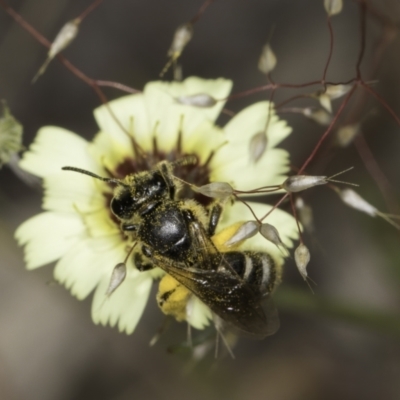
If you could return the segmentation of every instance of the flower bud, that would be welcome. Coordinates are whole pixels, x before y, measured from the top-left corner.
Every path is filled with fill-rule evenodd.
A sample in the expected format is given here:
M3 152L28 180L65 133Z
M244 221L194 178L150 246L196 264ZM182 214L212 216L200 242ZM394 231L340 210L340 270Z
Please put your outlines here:
M327 176L320 176L298 175L293 175L295 176L288 177L284 183L282 184L282 188L289 192L296 193L294 192L299 192L318 185L322 185L327 183Z
M312 209L309 205L305 204L304 200L300 197L297 197L296 200L295 204L296 208L298 211L298 216L301 223L307 232L312 233L314 230L313 213Z
M357 123L356 124L352 124L346 125L338 129L337 133L336 131L336 135L337 143L342 147L346 147L351 143L352 143L354 139L358 134L360 131L360 125L361 124Z
M278 230L272 225L267 223L263 223L259 228L259 230L262 236L266 239L271 242L275 245L280 249L283 248L287 254L289 253L287 248L282 241L279 234Z
M333 179L333 178L342 174L354 168L350 166L350 168L335 174L329 177L325 176L320 176L298 175L288 177L286 181L282 184L282 188L289 192L299 192L315 186L320 185L326 184L329 182L333 182L346 184L355 186L359 186L357 184L341 181Z
M33 83L44 73L48 65L53 58L68 46L69 46L76 37L78 33L81 20L77 18L73 20L66 23L61 29L55 38L49 50L48 55L46 60L33 79L32 82Z
M10 161L12 157L22 150L22 140L23 128L21 124L13 117L10 111L5 102L3 102L3 114L0 118L0 167Z
M308 249L305 245L301 243L296 249L294 255L297 268L304 280L306 280L307 276L307 266L310 260L310 253Z
M322 93L317 96L317 97L322 107L330 113L332 112L331 98L325 93Z
M109 285L106 292L106 296L109 296L122 284L126 277L126 267L125 263L119 263L114 267L110 280Z
M177 28L174 35L173 40L167 54L170 58L160 73L160 78L167 72L170 67L180 56L185 47L191 39L193 35L193 26L189 23L185 23Z
M339 14L342 10L343 5L343 1L341 0L324 0L324 6L327 13L329 17L332 16Z
M326 126L330 125L330 124L332 120L332 115L325 110L323 109L317 109L315 110L311 108L305 108L303 111L303 115L307 117L317 123L321 125Z
M351 207L367 214L374 217L378 214L378 210L364 199L352 189L345 189L338 192L343 202L347 205Z
M275 67L277 62L277 59L269 44L266 44L263 48L260 57L258 65L258 69L263 73L265 74L269 74Z
M218 101L208 94L204 93L200 93L189 96L181 96L176 98L175 100L179 103L185 105L193 106L201 108L204 108L213 107L217 102Z
M254 134L250 140L249 146L250 160L254 162L255 163L261 158L265 151L267 146L267 137L266 132L259 132L255 134Z
M332 100L334 100L341 97L346 94L351 90L352 86L352 85L347 84L343 84L331 85L327 84L326 87L325 94Z
M244 223L243 223L236 232L225 244L225 245L229 247L235 245L239 242L243 241L254 236L258 233L259 229L259 224L255 221L248 221Z
M168 56L176 60L181 54L185 47L191 39L193 35L193 26L189 23L185 23L177 28L174 34L173 40L170 47L168 51Z
M208 197L215 198L225 199L233 194L234 190L231 185L225 182L213 182L199 187L193 186L191 186L192 190L196 192L204 195Z

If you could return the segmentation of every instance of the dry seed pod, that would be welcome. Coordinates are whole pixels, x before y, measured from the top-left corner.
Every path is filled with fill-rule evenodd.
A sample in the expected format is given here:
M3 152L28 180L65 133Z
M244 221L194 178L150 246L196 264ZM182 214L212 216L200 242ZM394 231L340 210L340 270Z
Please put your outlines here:
M314 227L313 212L311 207L305 203L303 199L301 197L297 197L296 200L295 204L296 208L298 211L298 215L299 219L305 230L309 232L310 233L314 232Z
M77 18L73 20L66 23L61 29L54 40L49 50L46 60L33 79L32 82L33 83L44 73L48 65L54 57L71 44L71 43L76 37L78 33L81 20Z
M329 126L333 118L332 115L323 109L317 109L315 110L311 108L305 108L303 111L303 115L307 117L317 123L323 126Z
M337 133L336 134L337 143L342 147L346 147L351 143L352 143L354 139L358 134L360 131L360 125L361 124L357 123L356 124L352 124L346 125L338 129Z
M193 106L201 108L204 108L213 107L217 102L218 101L208 94L204 93L200 93L189 96L181 96L176 98L175 100L179 103L185 105Z
M231 185L225 182L212 182L212 183L204 185L199 187L193 186L191 186L192 190L196 192L204 195L208 197L215 198L225 199L233 194L234 190Z
M275 68L277 61L277 59L269 44L266 44L263 48L260 57L258 65L258 69L263 73L268 74Z
M266 132L259 132L255 134L254 134L250 140L249 145L250 160L255 163L261 158L265 151L267 146L267 137Z
M307 266L310 260L310 253L308 249L305 245L301 243L296 249L294 255L296 265L300 273L304 280L306 280L308 275L307 274Z
M110 280L109 285L106 292L106 296L109 296L122 284L126 277L126 267L125 263L119 263L114 267Z
M250 238L254 236L258 233L259 228L259 224L255 221L248 221L244 223L243 223L236 232L226 243L226 245L230 247L231 246L235 245L239 242L243 241Z
M21 124L13 117L5 101L2 102L3 108L3 113L0 119L0 168L5 164L9 163L12 158L20 151L22 150L22 140L23 128Z
M282 247L287 255L289 252L287 248L281 239L278 230L272 225L267 223L263 223L259 228L259 230L262 236L266 239L276 245L281 251Z
M339 14L342 10L343 5L343 1L341 0L324 0L324 6L328 16L333 16Z
M160 74L161 77L165 74L174 61L176 61L180 56L185 47L191 39L193 35L193 26L189 23L185 23L177 28L174 34L172 42L167 54L170 58L169 60L163 69Z

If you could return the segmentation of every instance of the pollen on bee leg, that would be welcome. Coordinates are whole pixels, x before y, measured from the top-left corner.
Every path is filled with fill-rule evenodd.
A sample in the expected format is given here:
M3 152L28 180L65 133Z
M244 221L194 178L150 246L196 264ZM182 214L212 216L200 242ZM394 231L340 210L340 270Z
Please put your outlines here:
M182 321L186 320L187 316L187 304L189 299L192 293L171 276L167 274L160 281L159 285L159 289L156 297L157 303L161 310L165 315L169 315L174 317L178 321Z
M259 223L251 220L243 223L236 232L225 244L226 246L230 247L234 246L238 246L241 242L254 236L258 233L259 227Z
M230 251L236 249L245 240L250 237L254 236L258 231L258 224L254 221L249 221L245 222L241 221L233 224L225 228L220 232L216 234L211 238L213 243L220 252Z

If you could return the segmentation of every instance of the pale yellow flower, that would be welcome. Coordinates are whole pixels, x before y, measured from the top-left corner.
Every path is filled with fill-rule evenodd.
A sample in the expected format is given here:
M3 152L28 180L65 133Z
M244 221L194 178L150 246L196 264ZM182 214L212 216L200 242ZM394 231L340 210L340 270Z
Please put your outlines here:
M113 189L104 182L83 175L60 170L65 166L75 166L103 176L113 175L119 178L147 167L136 156L131 140L132 136L147 154L146 162L153 164L164 159L172 160L184 154L196 154L201 164L197 167L198 176L193 183L204 184L213 181L226 181L241 190L282 183L288 170L288 152L276 147L292 130L274 114L269 122L267 149L257 163L249 161L249 140L256 133L264 130L268 116L268 103L264 101L251 105L239 113L222 129L214 123L225 103L219 100L212 108L201 108L179 104L175 98L202 93L208 94L215 99L226 99L231 89L231 82L224 79L208 80L192 77L180 83L153 82L146 85L143 93L126 96L109 103L109 107L123 128L115 120L106 106L99 107L94 112L100 131L91 143L67 130L56 127L45 127L40 130L34 142L24 155L20 165L24 169L42 178L44 185L43 213L33 217L21 225L15 234L19 243L25 247L25 258L28 269L34 269L56 261L54 273L55 279L66 286L79 299L84 299L94 290L92 313L94 322L118 327L120 331L133 332L144 310L154 278L161 276L159 269L140 273L129 259L127 278L109 298L105 295L114 266L125 259L128 243L121 233L118 222L111 214L109 205ZM291 240L297 236L294 218L283 211L275 210L267 221L277 227L285 245L292 246ZM237 202L232 206L226 206L218 231L238 221L254 219L250 212L242 203ZM196 298L193 302L189 321L192 326L200 329L209 323L210 311ZM245 248L269 252L279 263L283 262L282 253L273 245L258 235L245 243ZM261 217L271 208L267 205L251 203L254 212Z

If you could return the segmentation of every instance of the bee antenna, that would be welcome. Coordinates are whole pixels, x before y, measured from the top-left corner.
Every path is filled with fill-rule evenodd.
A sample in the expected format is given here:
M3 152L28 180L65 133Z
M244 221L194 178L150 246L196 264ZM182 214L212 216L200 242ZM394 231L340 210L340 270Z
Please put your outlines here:
M123 186L128 187L128 185L123 184L120 180L113 178L105 178L86 170L74 167L68 166L64 167L62 167L62 170L77 172L100 180L108 183L112 183Z

